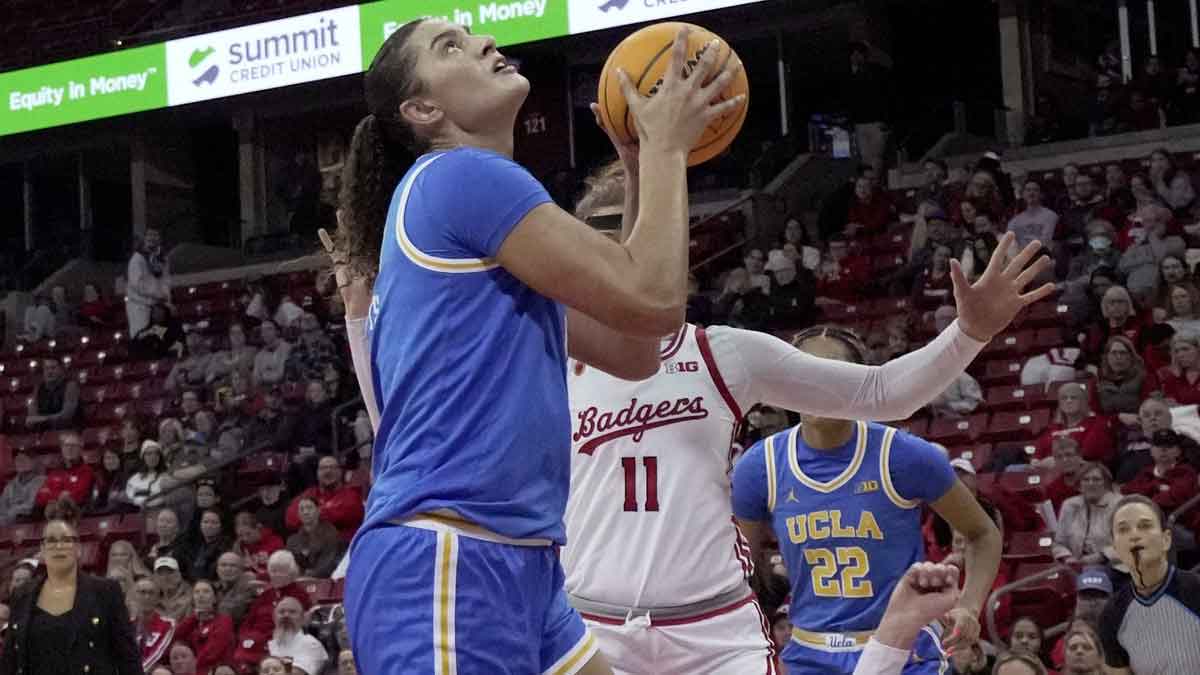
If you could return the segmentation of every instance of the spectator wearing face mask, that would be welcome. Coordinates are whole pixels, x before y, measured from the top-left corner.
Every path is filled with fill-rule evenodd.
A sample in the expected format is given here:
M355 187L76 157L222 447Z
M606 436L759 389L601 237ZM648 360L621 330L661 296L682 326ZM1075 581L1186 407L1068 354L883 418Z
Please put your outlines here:
M1121 252L1114 244L1116 237L1115 229L1111 222L1103 219L1096 219L1089 222L1086 227L1087 245L1085 250L1071 258L1065 276L1064 290L1068 295L1077 296L1086 294L1092 273L1100 269L1115 268L1120 264Z

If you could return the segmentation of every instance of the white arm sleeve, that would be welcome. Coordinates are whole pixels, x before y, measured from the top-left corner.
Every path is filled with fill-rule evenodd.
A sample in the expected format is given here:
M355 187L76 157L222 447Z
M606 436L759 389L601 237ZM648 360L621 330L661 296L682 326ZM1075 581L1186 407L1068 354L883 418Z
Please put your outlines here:
M955 322L924 347L879 366L868 366L814 357L769 334L724 327L714 327L708 330L713 351L733 394L744 410L758 402L806 414L844 419L887 420L905 420L952 384L986 345L967 336Z
M909 657L909 651L891 647L871 638L861 654L852 675L900 675Z
M374 431L378 433L379 423L379 410L371 376L370 363L370 350L369 343L365 328L365 318L355 319L346 318L347 335L356 377L361 391L364 403Z

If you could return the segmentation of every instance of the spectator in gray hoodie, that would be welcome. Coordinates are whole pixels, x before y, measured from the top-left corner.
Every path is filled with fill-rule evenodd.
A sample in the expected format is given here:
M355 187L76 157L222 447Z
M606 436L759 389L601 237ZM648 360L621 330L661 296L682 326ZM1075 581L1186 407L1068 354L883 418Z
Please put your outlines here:
M1187 246L1181 237L1173 235L1166 236L1166 226L1172 214L1166 207L1155 206L1146 210L1142 231L1138 233L1121 257L1118 268L1126 277L1126 287L1139 305L1147 306L1153 303L1157 290L1160 263L1166 256L1175 256L1182 259Z
M39 462L34 461L27 450L22 449L17 451L14 460L15 474L0 493L0 525L8 525L14 522L17 518L32 515L36 496L45 479L44 470Z

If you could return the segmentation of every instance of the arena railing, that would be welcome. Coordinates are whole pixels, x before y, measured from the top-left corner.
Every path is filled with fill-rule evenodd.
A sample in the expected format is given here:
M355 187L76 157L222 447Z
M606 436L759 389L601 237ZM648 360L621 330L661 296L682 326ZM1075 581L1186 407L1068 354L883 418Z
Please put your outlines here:
M1069 574L1073 580L1077 573L1070 567L1060 563L1034 574L1015 581L992 591L986 602L986 619L989 635L996 638L1000 635L996 620L996 610L1003 596L1063 573ZM1051 627L1043 629L1047 638L1055 636L1066 631L1067 623L1063 622Z

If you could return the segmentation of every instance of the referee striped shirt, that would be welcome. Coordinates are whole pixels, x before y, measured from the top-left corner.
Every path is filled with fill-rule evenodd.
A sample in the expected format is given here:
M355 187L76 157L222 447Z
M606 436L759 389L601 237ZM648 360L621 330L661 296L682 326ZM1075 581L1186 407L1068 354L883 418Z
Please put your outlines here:
M1149 597L1138 595L1131 583L1108 600L1100 620L1100 633L1107 663L1111 667L1128 668L1138 675L1178 675L1200 673L1200 575L1170 566L1164 583Z

